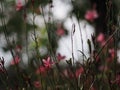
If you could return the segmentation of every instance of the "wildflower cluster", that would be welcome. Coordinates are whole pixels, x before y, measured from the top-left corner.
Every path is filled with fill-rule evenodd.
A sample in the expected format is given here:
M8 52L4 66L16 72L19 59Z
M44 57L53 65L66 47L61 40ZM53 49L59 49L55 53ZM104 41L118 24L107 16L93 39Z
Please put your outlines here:
M116 34L119 29L119 27L111 24L113 24L112 20L109 22L107 28L113 31L107 35L102 32L98 33L95 35L91 35L90 39L87 39L86 25L82 25L80 22L81 18L80 16L82 12L83 16L82 17L86 22L95 25L95 22L100 21L101 13L96 9L98 8L95 3L91 8L82 8L86 11L82 11L81 9L77 9L79 5L76 4L86 3L87 5L86 0L81 1L73 0L66 2L74 5L71 8L71 12L66 17L72 21L72 26L67 27L73 27L69 34L64 26L68 26L64 21L67 19L61 20L55 20L53 10L55 6L53 4L58 1L60 5L62 0L54 0L56 1L50 0L16 0L15 6L13 11L16 15L9 16L9 20L1 18L0 27L1 31L5 38L7 46L2 48L5 50L10 52L12 57L10 62L8 66L5 66L6 62L6 58L0 58L0 90L104 90L102 89L109 90L119 90L120 86L120 64L118 60L117 49L118 42L118 38L116 38ZM67 43L66 45L63 42L63 47L67 46L67 44L71 47L67 47L71 53L71 58L67 59L67 55L65 56L62 52L57 52L58 42L62 38L71 38L67 40L72 42L71 44ZM74 52L74 46L78 47L73 42L79 43L74 41L73 37L77 38L78 36L74 34L78 34L76 29L78 29L80 36L80 38L82 50L76 50L79 51L81 55L76 62L74 56L79 56L78 53ZM0 11L1 17L4 12L3 2L0 1ZM86 32L87 46L83 39L83 33ZM112 13L108 8L107 16ZM84 50L84 45L88 47L88 51ZM110 4L109 7L112 6L112 1L105 4ZM106 17L106 21L108 19L110 20L112 16ZM39 22L39 18L41 18L41 16L43 21ZM13 31L15 35L11 35L12 31ZM75 18L76 18L79 19L74 22ZM88 57L85 52L88 52ZM39 26L35 25L39 23ZM66 36L67 34L72 36ZM41 25L44 27L39 27ZM80 29L83 27L85 29ZM12 2L13 0L9 0ZM66 8L67 10L67 5ZM14 37L11 36L16 36Z

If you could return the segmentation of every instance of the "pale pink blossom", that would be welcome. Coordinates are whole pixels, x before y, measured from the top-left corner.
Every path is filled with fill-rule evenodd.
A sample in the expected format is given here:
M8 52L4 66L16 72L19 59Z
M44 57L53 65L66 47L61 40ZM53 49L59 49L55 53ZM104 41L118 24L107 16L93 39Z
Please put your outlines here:
M22 9L23 7L22 2L23 1L19 0L18 1L16 5L16 11L18 11Z
M96 10L92 9L94 10L87 10L85 15L85 19L91 22L93 22L97 17L98 19L98 14Z
M15 51L18 53L21 52L22 48L22 46L18 45L15 47Z
M97 40L96 38L97 42L102 43L104 43L105 39L105 37L103 33L101 33L97 36Z
M61 28L60 28L56 30L56 34L59 36L61 36L65 34L65 31Z

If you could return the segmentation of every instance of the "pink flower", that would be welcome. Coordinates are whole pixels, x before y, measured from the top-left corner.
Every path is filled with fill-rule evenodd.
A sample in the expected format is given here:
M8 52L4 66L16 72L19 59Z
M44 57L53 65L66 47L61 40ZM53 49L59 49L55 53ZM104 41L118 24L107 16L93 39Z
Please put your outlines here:
M59 52L57 56L58 61L60 61L64 59L65 57L66 56L62 56Z
M11 62L11 65L14 65L19 63L20 61L20 60L19 56L15 56L15 61L14 58Z
M105 37L103 33L100 33L97 37L97 42L103 42L105 39Z
M44 74L45 74L46 70L44 66L40 66L36 71L37 74L41 74L39 73Z
M43 59L43 62L46 69L50 69L51 68L53 63L51 61L49 56L47 59Z
M92 9L94 10L88 10L85 15L85 19L91 22L93 22L97 17L98 19L98 12L97 14L96 10Z
M18 11L22 9L23 7L21 0L18 0L16 7L16 11Z
M59 36L61 36L65 34L65 32L62 28L58 28L60 29L57 29L56 34Z
M33 85L34 83L34 87L39 88L40 88L41 85L39 81L34 81Z
M77 69L75 74L77 78L81 75L84 71L83 67L79 67L81 68Z

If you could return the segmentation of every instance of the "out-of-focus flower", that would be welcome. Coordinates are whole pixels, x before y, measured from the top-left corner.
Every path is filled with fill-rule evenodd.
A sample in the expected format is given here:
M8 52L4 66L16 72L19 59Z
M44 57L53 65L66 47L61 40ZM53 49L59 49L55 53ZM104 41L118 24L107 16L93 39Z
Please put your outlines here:
M11 65L19 64L20 60L19 56L15 56L15 58L11 61Z
M97 42L99 42L101 43L105 41L105 37L103 33L101 33L97 36L97 40L96 38Z
M99 46L104 46L106 42L105 39L105 35L102 33L101 33L97 36L96 41L101 45Z
M47 71L46 70L44 66L40 66L36 71L36 74L41 74L39 73L43 74Z
M60 28L56 30L56 34L59 36L61 36L65 34L65 31L61 28Z
M18 0L16 7L16 11L18 11L22 9L23 8L22 1L20 0Z
M96 10L92 9L94 10L87 10L85 15L85 19L91 22L93 22L97 17L98 19L98 14Z
M39 88L41 87L41 85L39 81L34 81L33 85L34 83L34 87Z
M114 60L115 56L115 52L114 48L108 50L109 55L107 59L107 62L112 62Z
M66 56L62 56L59 52L57 56L58 61L60 61L66 58L64 57Z
M81 75L84 71L83 67L79 67L81 68L77 69L75 74L77 78Z
M113 48L111 49L109 49L109 53L112 58L113 60L115 56L115 49Z
M18 45L15 47L15 51L18 53L21 52L22 48L22 46Z
M51 68L53 64L50 59L50 57L46 58L48 59L43 59L43 63L46 69L50 69Z

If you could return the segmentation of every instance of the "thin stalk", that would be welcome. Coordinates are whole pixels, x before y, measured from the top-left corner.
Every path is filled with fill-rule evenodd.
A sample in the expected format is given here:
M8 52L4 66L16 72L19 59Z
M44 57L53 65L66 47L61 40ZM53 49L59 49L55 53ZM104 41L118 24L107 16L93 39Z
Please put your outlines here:
M52 49L52 46L50 42L50 36L48 32L49 28L49 26L48 26L46 21L45 18L43 7L41 5L42 15L44 20L46 31L47 29L48 42L50 49L50 53L53 57L53 60L56 61L57 60Z
M8 46L9 44L10 46L9 38L7 36L7 27L5 23L5 18L0 20L2 21L1 22L3 27L3 32ZM11 48L10 47L10 52L13 58L14 62L17 62L15 60L14 52L13 54L13 52ZM17 64L15 63L15 68L19 76L20 71L19 73L19 68ZM1 6L1 12L4 13L3 9L3 5L2 2L0 2ZM9 87L7 83L7 85L7 90ZM3 2L6 3L6 1ZM8 80L8 75L7 78ZM19 78L19 77L18 76L18 78Z
M106 41L102 48L100 49L95 58L96 59L102 52L102 51L109 42L117 32L119 29L118 27L113 33L113 34L109 36L109 37Z
M9 38L7 36L7 27L5 23L5 19L1 19L2 24L3 28L3 32L8 46L9 44L10 46ZM10 47L10 51L13 58L14 62L16 62L15 59L14 53L13 52L11 48ZM17 71L18 72L19 72L19 68L17 64L15 64ZM1 10L3 14L3 5L1 1L1 5L2 7Z
M72 50L72 54L73 66L75 62L74 63L74 58L73 45L73 37L75 30L75 25L73 23L72 27L71 36L71 43L72 47L71 45Z
M83 40L82 32L81 27L78 19L78 23L80 34L81 38L82 50L83 54L84 53ZM82 56L83 58L83 65L84 63L84 55Z
M37 59L43 64L41 57L40 59L40 54L38 49L39 49L37 38L35 26L35 21L34 23L36 16L34 12L35 7L34 9L34 2L36 1L32 0L31 0L32 6L33 11L32 9L33 21L33 26L34 26L33 30L34 40L36 45L35 49L37 53ZM39 63L37 62L36 63L39 67Z
M91 89L95 82L95 78L90 86L89 90L91 90Z

